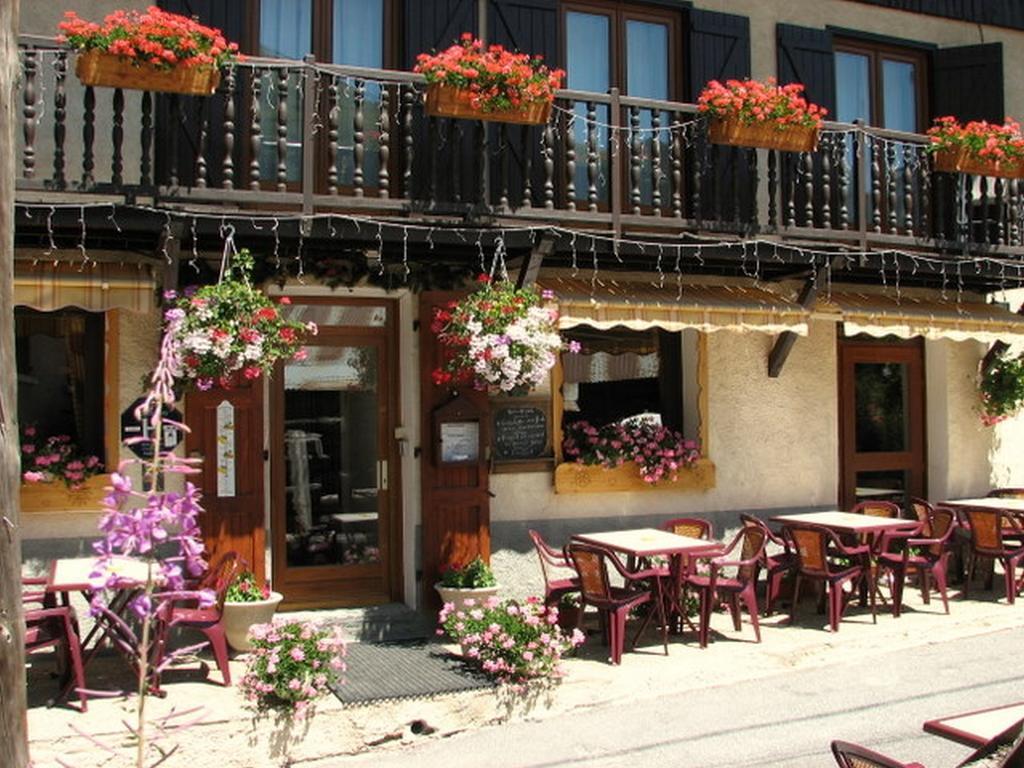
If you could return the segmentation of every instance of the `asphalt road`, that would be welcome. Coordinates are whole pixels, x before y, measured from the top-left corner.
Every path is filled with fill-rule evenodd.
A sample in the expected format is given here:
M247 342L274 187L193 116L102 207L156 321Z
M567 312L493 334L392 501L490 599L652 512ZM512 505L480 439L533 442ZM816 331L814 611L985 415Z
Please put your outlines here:
M340 760L339 765L401 766L554 768L558 766L670 766L681 768L769 766L791 768L835 765L828 748L834 737L860 743L904 761L917 760L929 768L952 768L970 753L969 749L922 731L926 719L1024 700L1024 627L869 657L871 665L840 663L737 684L713 687L670 699L646 689L620 705L589 708L544 719L489 727L441 739L426 738L412 744Z

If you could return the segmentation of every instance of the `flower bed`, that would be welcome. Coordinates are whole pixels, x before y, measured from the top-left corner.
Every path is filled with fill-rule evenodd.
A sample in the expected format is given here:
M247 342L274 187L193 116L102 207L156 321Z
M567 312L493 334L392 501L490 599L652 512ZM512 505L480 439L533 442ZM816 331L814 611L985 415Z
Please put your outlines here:
M716 80L710 81L700 95L698 102L700 111L713 118L708 137L714 143L718 143L795 151L810 151L816 146L818 133L827 110L806 100L802 95L805 86L794 83L779 87L773 78L764 82L753 80L727 80L724 85Z
M972 121L963 126L954 116L936 118L934 126L927 131L931 142L927 149L934 154L935 170L947 172L959 172L1011 178L1024 178L1024 138L1016 121L1008 119L1001 126L983 121Z

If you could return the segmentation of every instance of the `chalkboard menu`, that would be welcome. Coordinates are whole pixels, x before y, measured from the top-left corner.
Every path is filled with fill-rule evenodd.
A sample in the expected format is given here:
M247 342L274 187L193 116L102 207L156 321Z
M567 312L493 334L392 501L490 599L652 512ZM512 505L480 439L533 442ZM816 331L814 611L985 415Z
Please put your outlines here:
M493 411L494 427L493 434L495 459L510 461L542 458L549 455L549 435L548 420L549 404L544 401L536 404L515 404L496 406Z

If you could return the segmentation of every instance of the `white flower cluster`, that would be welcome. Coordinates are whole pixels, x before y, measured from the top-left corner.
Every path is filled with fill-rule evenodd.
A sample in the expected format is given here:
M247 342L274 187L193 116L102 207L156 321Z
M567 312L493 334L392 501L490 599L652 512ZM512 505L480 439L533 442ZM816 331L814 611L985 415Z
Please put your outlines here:
M468 323L467 328L472 334L468 351L477 380L505 392L524 386L532 388L540 384L556 361L556 357L562 346L562 341L557 331L557 310L539 306L529 308L525 317L516 319L505 328L503 333L483 334L478 320Z

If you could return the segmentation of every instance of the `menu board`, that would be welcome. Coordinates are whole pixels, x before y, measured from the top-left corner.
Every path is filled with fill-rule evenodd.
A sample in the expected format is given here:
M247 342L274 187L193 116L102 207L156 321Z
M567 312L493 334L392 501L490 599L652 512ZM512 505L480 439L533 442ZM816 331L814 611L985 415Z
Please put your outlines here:
M549 438L548 407L546 403L537 404L507 405L495 407L493 416L494 424L493 437L495 459L500 460L529 460L549 456Z

